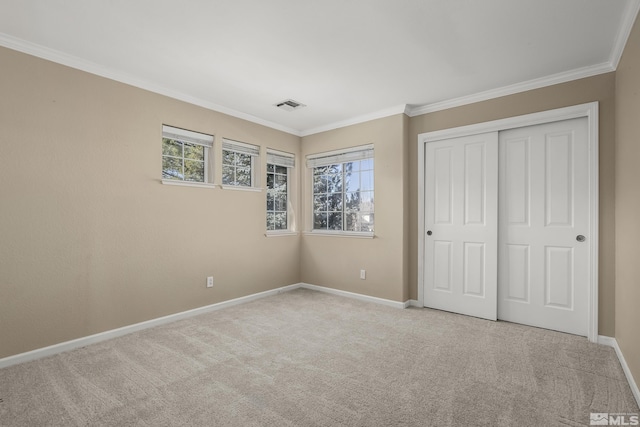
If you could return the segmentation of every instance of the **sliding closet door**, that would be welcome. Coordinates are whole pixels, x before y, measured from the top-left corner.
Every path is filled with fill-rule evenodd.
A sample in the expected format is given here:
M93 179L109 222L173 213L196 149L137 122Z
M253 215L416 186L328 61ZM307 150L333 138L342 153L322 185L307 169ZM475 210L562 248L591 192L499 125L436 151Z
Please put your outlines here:
M588 325L588 297L590 277L590 227L589 153L586 117L500 132L500 197L498 319L586 336Z
M425 247L424 306L494 320L497 314L497 199L498 177L498 132L427 143L425 147Z

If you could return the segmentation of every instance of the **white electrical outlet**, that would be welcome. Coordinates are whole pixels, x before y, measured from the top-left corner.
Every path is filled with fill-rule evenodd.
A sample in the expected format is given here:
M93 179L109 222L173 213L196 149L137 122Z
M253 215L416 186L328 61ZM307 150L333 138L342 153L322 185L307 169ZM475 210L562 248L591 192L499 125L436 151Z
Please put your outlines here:
M213 287L213 278L214 277L210 276L208 277L207 278L207 285L206 283L207 288L209 288Z
M366 278L366 270L362 269L360 271L360 279L365 280Z

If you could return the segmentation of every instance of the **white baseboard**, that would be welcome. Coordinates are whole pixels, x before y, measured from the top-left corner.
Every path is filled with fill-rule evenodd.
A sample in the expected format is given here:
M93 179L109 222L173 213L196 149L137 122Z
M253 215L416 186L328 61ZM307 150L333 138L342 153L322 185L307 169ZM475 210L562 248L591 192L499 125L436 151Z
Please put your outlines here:
M299 287L303 288L351 298L366 302L371 302L396 308L407 308L408 306L407 302L399 302L391 300L345 291L332 288L304 283L300 283Z
M408 300L408 301L404 303L408 306L414 307L423 308L425 307L417 300Z
M299 288L301 284L294 284L226 301L221 302L174 314L99 333L19 354L0 359L0 369L14 365L50 356L125 335L142 330L183 319L233 306Z
M181 312L103 332L56 344L0 359L0 369L14 365L50 356L132 333L138 331L202 314L245 303L270 296L300 288L304 288L357 299L362 301L371 302L398 308L405 308L410 304L411 300L404 303L330 288L303 283L298 283L266 291Z
M640 405L640 391L627 364L623 354L618 344L616 339L611 337L605 336L598 336L598 343L600 344L609 346L614 348L625 375L630 386L632 392L639 407Z

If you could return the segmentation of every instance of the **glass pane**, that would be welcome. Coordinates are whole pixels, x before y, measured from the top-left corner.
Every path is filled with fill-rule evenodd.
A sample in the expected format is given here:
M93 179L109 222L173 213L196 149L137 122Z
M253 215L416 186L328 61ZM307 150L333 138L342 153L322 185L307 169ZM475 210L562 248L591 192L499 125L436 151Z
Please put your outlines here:
M327 209L327 196L325 195L315 195L314 198L313 204L313 208L314 212L322 211L326 211Z
M276 173L286 175L287 173L287 168L282 166L276 166L275 171Z
M274 230L275 228L275 214L271 212L268 212L266 217L267 221L267 230Z
M182 156L182 143L181 143L172 139L164 138L162 140L162 154L165 155L180 157Z
M374 192L372 191L369 191L365 192L360 192L359 199L360 197L360 201L359 210L362 211L366 211L373 212L374 210Z
M315 176L314 179L314 194L322 193L326 193L327 191L327 181L325 176Z
M328 175L327 178L327 191L330 192L341 192L342 190L342 176L343 175L340 174L336 175Z
M362 160L358 163L360 163L360 170L373 170L374 166L373 163L373 159L365 159L367 160Z
M360 210L361 198L361 196L359 192L356 192L352 193L345 193L345 204L346 210L353 211L355 211Z
M328 216L328 226L327 228L331 230L342 230L342 213L329 213Z
M328 214L326 213L314 213L314 229L327 229L327 222Z
M348 231L358 231L358 223L357 225L358 214L354 212L348 212L346 213L345 214L345 221L346 219L345 230Z
M329 211L342 211L343 207L342 206L342 194L340 193L331 193L333 194L329 194L329 196L327 200L328 208Z
M274 187L274 175L270 173L267 174L267 179L266 188L269 189L273 189Z
M224 165L222 169L222 182L223 184L232 185L234 182L234 174L235 168L232 166L228 166Z
M185 180L189 181L204 182L204 162L193 160L184 160L185 176Z
M359 188L363 191L369 191L374 189L374 175L373 170L368 170L370 171L365 171L361 172L361 188Z
M342 165L340 164L337 164L328 166L327 165L327 169L326 174L342 174Z
M204 151L205 147L199 145L191 144L184 144L184 157L187 158L197 160L204 161Z
M235 161L235 165L245 167L250 167L251 165L251 156L248 154L236 153Z
M275 170L275 165L271 164L267 164L267 172L274 172Z
M359 215L359 218L360 226L358 231L371 232L375 231L374 230L374 214L373 213L369 213L365 214Z
M274 193L272 190L268 190L267 193L267 210L269 211L273 211L274 209Z
M235 161L235 153L230 151L224 150L222 152L222 164L225 165L233 165Z
M180 159L168 157L163 157L163 166L162 177L166 179L171 179L184 180L184 176L182 168L182 160Z
M273 227L277 230L286 230L287 228L287 216L286 212L282 212L280 213L276 213L275 216L275 227Z
M321 166L323 167L318 167L314 168L314 175L325 175L327 172L327 167L325 166Z
M279 193L281 194L276 194L274 198L275 203L275 207L274 210L279 211L286 211L287 209L287 201L286 194L283 194Z
M283 191L286 192L286 187L287 181L286 176L279 175L275 175L275 188L279 190L279 191Z
M244 186L251 186L251 172L250 168L246 168L238 167L236 170L236 181L237 185Z
M345 171L344 187L344 191L347 192L351 192L358 191L360 187L359 177L359 173L351 173L353 172L347 173Z

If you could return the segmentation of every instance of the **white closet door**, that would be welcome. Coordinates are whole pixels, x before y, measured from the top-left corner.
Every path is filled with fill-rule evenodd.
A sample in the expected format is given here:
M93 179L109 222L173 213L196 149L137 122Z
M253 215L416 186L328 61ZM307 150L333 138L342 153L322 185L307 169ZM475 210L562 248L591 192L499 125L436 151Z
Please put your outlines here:
M590 202L589 197L589 155L586 117L500 132L499 255L498 319L586 336L588 331L589 251Z
M498 177L498 132L427 143L425 149L425 261L424 306L494 320L497 314L497 199Z

